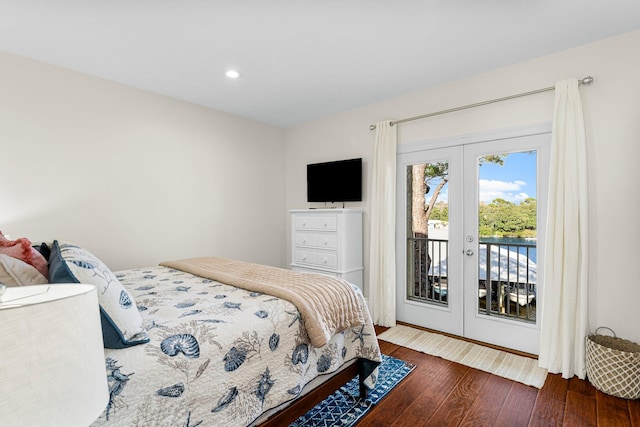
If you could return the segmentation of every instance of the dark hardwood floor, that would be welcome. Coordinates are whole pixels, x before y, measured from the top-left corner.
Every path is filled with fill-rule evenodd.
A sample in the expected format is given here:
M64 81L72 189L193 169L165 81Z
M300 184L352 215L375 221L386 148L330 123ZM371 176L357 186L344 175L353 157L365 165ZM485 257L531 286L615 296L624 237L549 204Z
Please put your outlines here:
M357 427L376 426L412 427L421 426L626 426L640 427L640 400L627 400L613 397L598 391L590 383L575 378L568 380L562 379L560 375L548 375L545 385L540 390L471 368L380 340L382 353L416 364L414 371L361 420ZM378 328L378 333L384 329Z
M540 390L468 367L380 340L380 346L383 353L415 364L416 368L358 423L356 427L367 427L472 426L476 427L557 426L640 427L640 400L627 400L613 397L596 390L589 382L574 378L566 380L559 375L548 375L545 385ZM286 426L336 389L325 387L312 392L300 400L295 407L270 419L259 427L277 427ZM356 372L336 376L335 380L340 384L346 383ZM375 327L378 334L388 328Z

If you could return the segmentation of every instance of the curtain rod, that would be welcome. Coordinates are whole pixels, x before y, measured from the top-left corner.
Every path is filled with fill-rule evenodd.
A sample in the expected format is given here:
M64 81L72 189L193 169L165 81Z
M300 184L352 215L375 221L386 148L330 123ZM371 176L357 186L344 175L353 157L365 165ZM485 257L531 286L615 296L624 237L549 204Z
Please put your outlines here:
M555 86L549 87L499 98L458 107L426 114L389 122L391 126L398 124L430 117L443 114L462 110L494 103L531 95L555 90ZM588 76L578 80L579 85L588 85L594 82L594 77ZM376 125L370 125L370 130L376 130Z

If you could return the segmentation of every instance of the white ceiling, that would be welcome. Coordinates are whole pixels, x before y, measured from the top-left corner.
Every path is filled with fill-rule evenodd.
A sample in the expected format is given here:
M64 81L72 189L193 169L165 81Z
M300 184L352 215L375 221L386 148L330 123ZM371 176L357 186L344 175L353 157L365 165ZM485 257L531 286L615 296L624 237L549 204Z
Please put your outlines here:
M0 50L17 54L281 127L288 127L357 107L640 28L640 0L232 0L0 0ZM224 76L224 71L232 66L244 74L240 80L231 81Z

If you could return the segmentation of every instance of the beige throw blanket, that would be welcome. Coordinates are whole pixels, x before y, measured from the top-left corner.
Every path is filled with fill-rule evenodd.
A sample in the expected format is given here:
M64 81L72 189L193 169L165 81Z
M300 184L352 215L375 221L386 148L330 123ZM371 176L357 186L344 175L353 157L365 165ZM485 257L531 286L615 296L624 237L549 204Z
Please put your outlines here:
M162 262L160 265L169 267L253 291L272 295L286 300L294 304L300 313L312 345L316 347L322 347L330 340L331 336L346 329L362 325L364 321L362 310L355 292L349 284L342 279L316 274L302 273L269 266L215 257L201 257L181 260Z

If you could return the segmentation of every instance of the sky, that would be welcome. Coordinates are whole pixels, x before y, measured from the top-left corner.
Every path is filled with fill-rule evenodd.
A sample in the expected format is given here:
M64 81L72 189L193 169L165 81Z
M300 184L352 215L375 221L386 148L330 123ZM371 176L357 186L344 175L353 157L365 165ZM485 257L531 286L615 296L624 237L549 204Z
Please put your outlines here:
M529 197L536 198L536 153L510 153L504 160L503 166L491 163L485 163L480 167L479 194L479 201L489 203L497 198L501 198L511 202L517 204Z
M479 184L479 198L480 202L490 203L498 197L511 202L517 204L529 197L537 198L536 191L536 161L537 155L528 153L519 152L517 153L511 153L505 157L503 166L491 163L485 163L480 167ZM438 198L439 202L448 202L448 186L445 186ZM431 187L435 187L438 183L433 183ZM429 199L430 195L429 193L426 198Z

